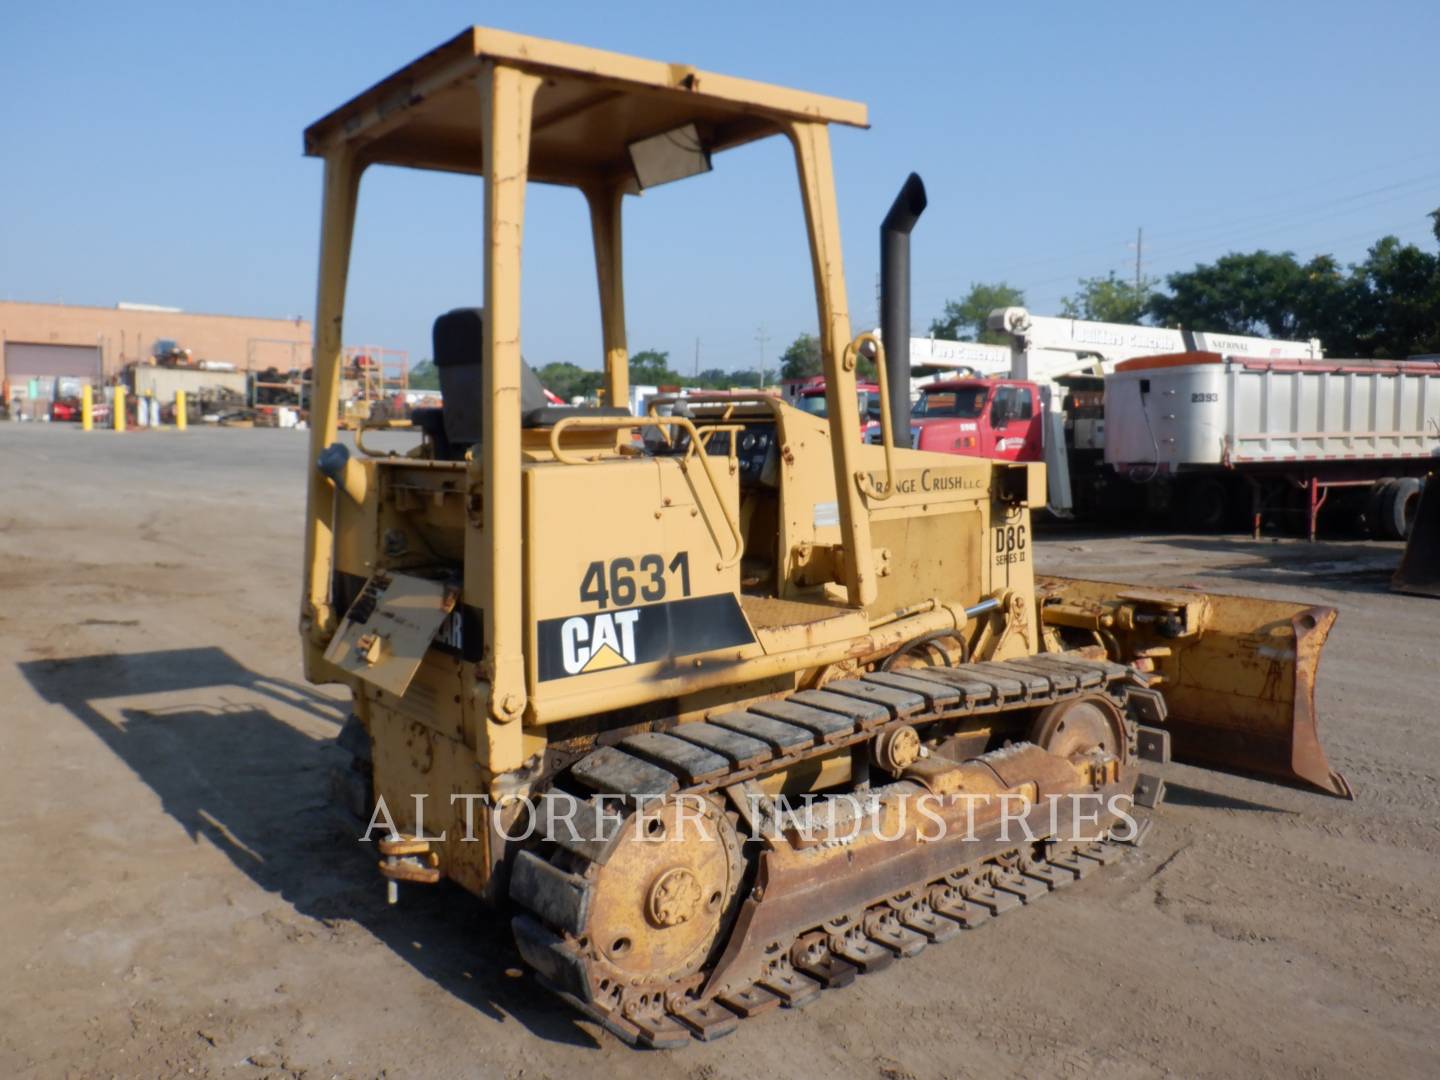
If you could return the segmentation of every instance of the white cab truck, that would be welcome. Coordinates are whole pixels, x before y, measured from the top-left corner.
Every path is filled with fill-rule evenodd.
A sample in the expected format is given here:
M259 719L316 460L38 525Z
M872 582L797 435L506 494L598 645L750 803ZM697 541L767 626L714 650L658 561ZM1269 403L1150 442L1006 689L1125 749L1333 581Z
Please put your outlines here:
M1256 358L1212 349L1126 360L1106 377L1104 400L1105 462L1122 477L1171 486L1194 525L1219 526L1247 496L1256 532L1265 513L1276 510L1302 513L1313 540L1318 512L1328 501L1343 502L1362 515L1372 533L1387 539L1403 539L1413 521L1424 475L1440 463L1440 362L1280 358Z

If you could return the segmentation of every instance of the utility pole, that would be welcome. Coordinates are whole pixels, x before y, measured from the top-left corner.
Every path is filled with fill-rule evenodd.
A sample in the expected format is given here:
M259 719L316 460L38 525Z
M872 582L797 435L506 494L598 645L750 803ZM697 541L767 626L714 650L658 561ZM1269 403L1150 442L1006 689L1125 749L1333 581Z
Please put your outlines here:
M1136 255L1135 268L1135 294L1137 298L1140 296L1142 287L1142 263L1143 241L1143 227L1137 227Z
M765 376L766 346L770 338L763 323L761 324L755 337L759 346L760 354L760 380L759 389L763 389L765 384Z
M700 338L697 336L695 340L694 369L694 376L698 379L700 367Z

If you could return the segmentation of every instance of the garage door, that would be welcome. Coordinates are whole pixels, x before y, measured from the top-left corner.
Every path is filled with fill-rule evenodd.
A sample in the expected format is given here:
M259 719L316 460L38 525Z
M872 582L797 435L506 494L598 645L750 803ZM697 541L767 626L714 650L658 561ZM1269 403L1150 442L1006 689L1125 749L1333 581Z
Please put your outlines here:
M101 372L101 354L99 346L83 346L13 342L6 342L4 349L5 373L13 384L22 377L39 376L71 376L99 379Z

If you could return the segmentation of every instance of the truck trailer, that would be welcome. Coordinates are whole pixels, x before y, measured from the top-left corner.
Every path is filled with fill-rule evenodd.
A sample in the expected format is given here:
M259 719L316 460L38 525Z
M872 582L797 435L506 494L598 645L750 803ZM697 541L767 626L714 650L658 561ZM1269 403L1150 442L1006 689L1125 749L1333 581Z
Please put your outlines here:
M1105 462L1119 474L1143 484L1166 484L1197 524L1222 523L1247 497L1252 526L1257 535L1264 515L1278 511L1304 514L1308 536L1315 538L1317 513L1332 499L1345 501L1362 514L1371 533L1386 539L1404 539L1413 521L1424 477L1440 457L1440 361L1408 361L1272 359L1230 355L1213 351L1191 351L1124 361L1104 380Z

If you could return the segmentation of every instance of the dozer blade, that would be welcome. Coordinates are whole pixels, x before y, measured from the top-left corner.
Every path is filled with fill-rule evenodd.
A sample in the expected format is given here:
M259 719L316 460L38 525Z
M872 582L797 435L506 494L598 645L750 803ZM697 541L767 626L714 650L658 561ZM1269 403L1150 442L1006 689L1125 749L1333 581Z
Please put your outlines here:
M1046 624L1093 631L1117 661L1128 663L1151 658L1166 704L1174 758L1185 763L1258 776L1315 789L1341 798L1354 798L1347 780L1331 767L1318 738L1315 685L1320 654L1337 612L1332 608L1176 589L1159 590L1068 578L1040 578Z
M1440 597L1440 483L1436 479L1440 474L1432 474L1425 484L1407 544L1399 567L1392 579L1391 588L1395 591L1420 595Z

